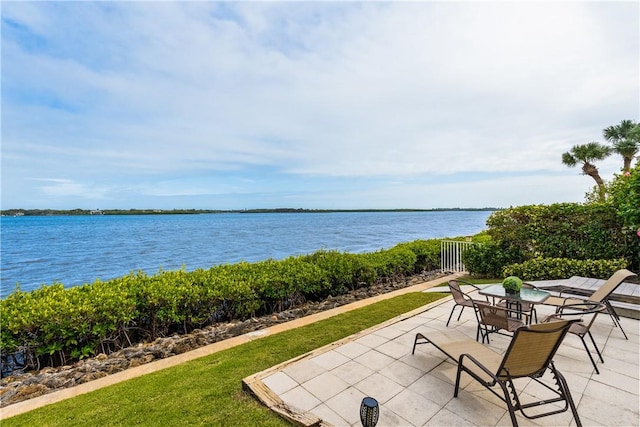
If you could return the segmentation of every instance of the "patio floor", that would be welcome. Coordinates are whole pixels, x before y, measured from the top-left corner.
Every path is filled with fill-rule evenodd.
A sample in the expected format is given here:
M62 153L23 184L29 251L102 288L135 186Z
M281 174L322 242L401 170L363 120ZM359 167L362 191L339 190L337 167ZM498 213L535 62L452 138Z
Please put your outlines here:
M418 345L415 355L411 354L415 333L443 330L454 302L450 297L391 321L245 379L245 383L272 409L291 416L301 423L341 426L360 426L359 413L360 403L365 396L374 397L380 404L379 426L488 426L511 425L506 405L467 375L462 376L462 390L457 398L453 397L456 367L431 345ZM568 334L554 359L558 369L566 378L583 426L640 426L640 394L639 363L640 321L622 317L622 324L629 338L625 340L621 332L606 315L600 315L592 328L593 335L603 353L605 363L597 363L601 374L596 374L579 337ZM520 425L575 426L571 411L530 421L517 413ZM477 322L471 309L465 309L460 321L456 321L458 307L449 327L475 340ZM541 389L533 380L516 380L516 385L527 396L539 396ZM509 337L492 334L490 346L502 352L510 341ZM538 318L553 312L553 307L538 306Z

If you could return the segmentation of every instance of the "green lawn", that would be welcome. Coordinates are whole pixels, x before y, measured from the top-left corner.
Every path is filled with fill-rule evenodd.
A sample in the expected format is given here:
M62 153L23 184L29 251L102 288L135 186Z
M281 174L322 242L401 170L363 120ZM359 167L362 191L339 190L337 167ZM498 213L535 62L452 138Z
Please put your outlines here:
M2 421L2 426L131 426L135 425L164 426L208 425L225 426L283 426L289 424L262 405L242 389L242 379L250 375L375 325L429 303L447 295L435 293L409 293L302 327L263 338L174 367L140 377L51 405Z

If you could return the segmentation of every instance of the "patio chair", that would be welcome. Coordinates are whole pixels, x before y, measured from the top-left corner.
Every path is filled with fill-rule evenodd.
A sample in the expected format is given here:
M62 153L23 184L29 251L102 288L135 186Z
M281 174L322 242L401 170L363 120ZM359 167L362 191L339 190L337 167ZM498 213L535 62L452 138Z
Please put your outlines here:
M466 337L454 337L446 333L434 333L428 337L420 333L416 334L412 354L414 354L416 345L430 343L458 365L454 393L454 397L458 397L461 373L465 372L500 399L506 403L513 426L518 426L516 411L520 411L525 418L534 419L564 412L570 408L577 426L582 427L576 407L564 377L556 368L552 359L569 329L578 319L556 321L521 327L516 330L506 351L503 356L492 349ZM554 394L548 398L526 403L522 402L513 381L520 378L528 378L534 380ZM555 384L547 380L543 382L541 378L548 369L551 373L550 378ZM530 408L544 408L544 412L528 413L524 411ZM499 391L492 389L496 385L500 387ZM555 405L559 402L564 402L563 406Z
M537 313L535 308L535 304L530 302L522 301L524 302L520 302L520 310L526 318L526 324L531 324L533 319L535 319L535 323L538 323ZM535 290L539 289L532 284L524 282L522 284L522 288ZM498 306L508 308L509 304L507 300L502 300L496 304Z
M473 287L475 290L479 290L480 288L470 283L455 279L453 279L448 281L448 284L455 303L452 309L447 322L445 326L449 326L450 321L455 310L458 306L462 307L457 320L459 321L461 317L462 313L466 307L474 308L474 299L470 297L462 291L460 287L460 283ZM477 311L476 313L476 319L478 319Z
M549 296L542 304L556 306L558 312L561 306L571 305L575 307L582 303L588 302L593 303L603 303L613 322L615 326L619 327L625 338L628 338L620 322L620 318L611 304L609 300L610 295L616 290L618 286L628 278L636 276L636 274L626 269L622 269L617 271L599 288L590 296L586 299L573 297L562 297L562 293L558 296ZM571 292L568 288L567 292Z
M607 307L602 303L584 302L579 304L569 304L559 307L557 313L547 317L543 322L547 322L554 320L579 317L581 322L571 324L568 332L579 337L587 353L596 373L600 374L595 361L586 343L585 336L589 337L601 362L604 363L602 355L590 331L590 329L599 313L605 311Z
M520 327L524 325L522 321L516 317L512 317L513 311L507 308L494 305L480 301L474 301L474 308L479 315L478 324L478 330L476 336L476 340L478 340L478 335L482 335L482 343L486 342L490 344L489 333L499 333L505 335L501 330L505 330L509 332L514 332Z

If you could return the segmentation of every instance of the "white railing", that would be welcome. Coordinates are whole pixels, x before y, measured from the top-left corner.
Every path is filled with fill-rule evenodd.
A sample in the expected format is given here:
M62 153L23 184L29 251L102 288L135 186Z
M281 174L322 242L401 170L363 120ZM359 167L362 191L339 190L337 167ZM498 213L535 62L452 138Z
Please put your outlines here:
M463 262L463 253L474 243L469 241L449 241L443 240L441 243L441 270L448 272L467 272L466 268Z

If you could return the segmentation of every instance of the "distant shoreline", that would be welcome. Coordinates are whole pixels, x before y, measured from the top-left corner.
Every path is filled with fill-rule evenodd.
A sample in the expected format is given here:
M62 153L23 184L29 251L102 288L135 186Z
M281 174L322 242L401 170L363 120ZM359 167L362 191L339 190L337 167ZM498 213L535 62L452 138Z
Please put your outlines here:
M485 208L445 208L423 209L312 209L290 208L260 209L222 210L196 209L173 209L169 210L161 209L107 209L103 210L99 209L90 210L84 209L60 210L48 209L9 209L0 211L1 216L69 216L92 215L164 215L187 214L196 214L255 213L347 213L352 212L356 213L369 212L432 212L455 211L495 211L502 208Z

